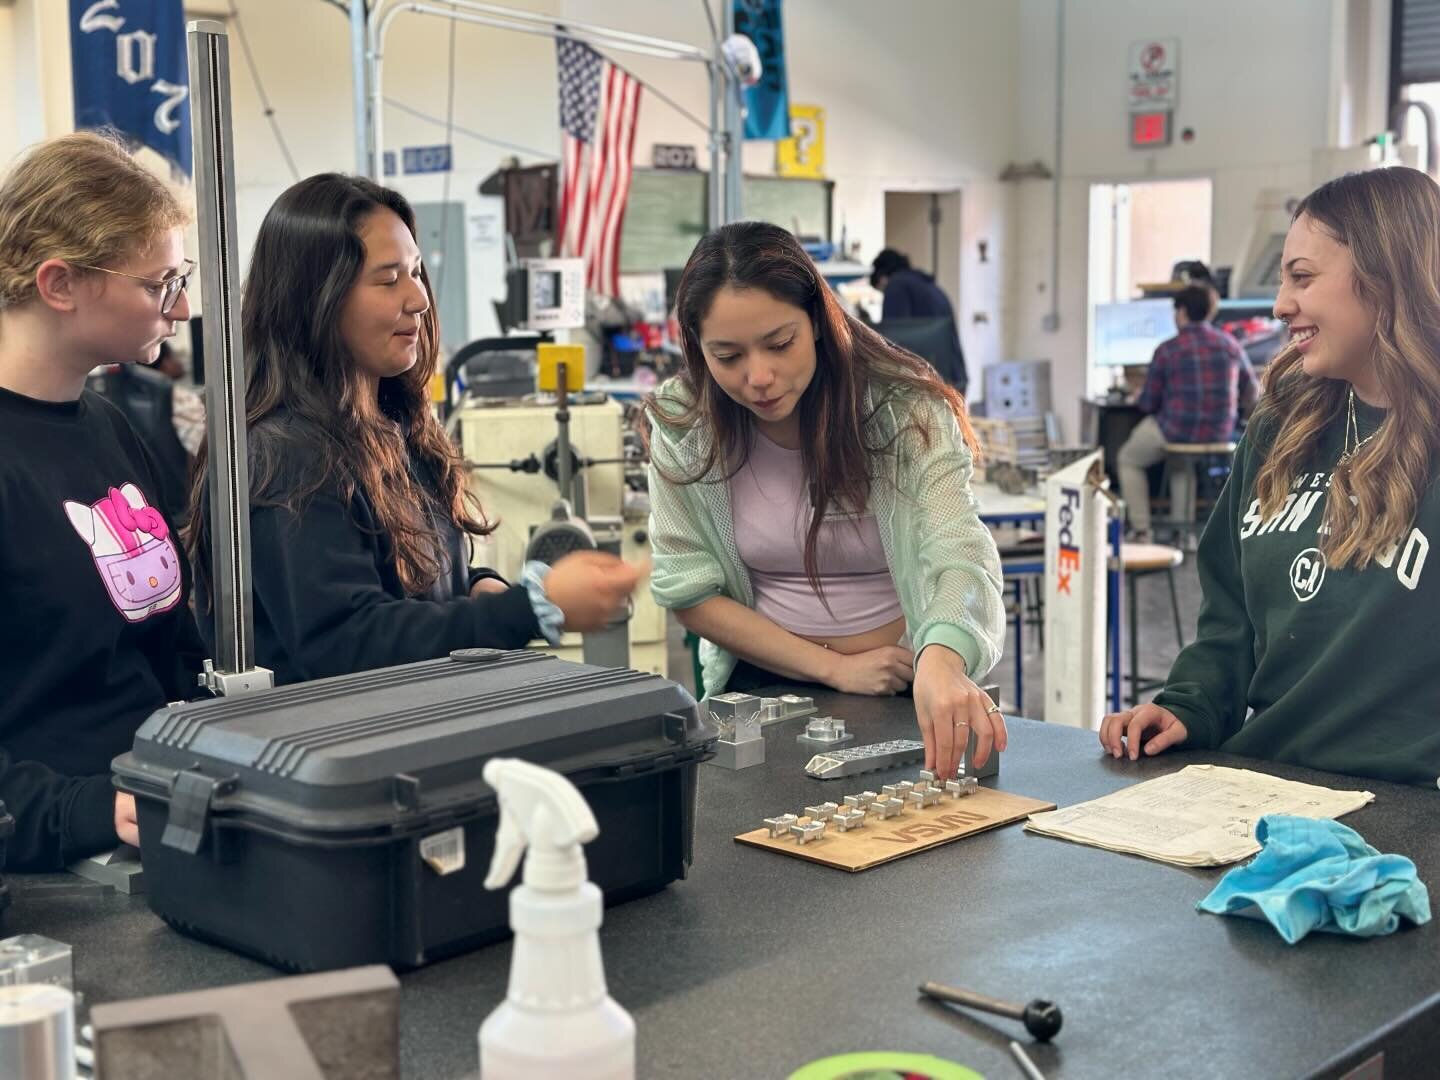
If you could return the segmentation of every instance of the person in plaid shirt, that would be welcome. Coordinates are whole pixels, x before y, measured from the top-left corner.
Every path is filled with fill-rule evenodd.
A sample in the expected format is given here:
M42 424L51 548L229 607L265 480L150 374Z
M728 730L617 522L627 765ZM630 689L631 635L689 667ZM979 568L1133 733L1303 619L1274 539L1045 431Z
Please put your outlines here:
M1151 519L1147 467L1166 460L1165 443L1204 443L1229 441L1235 430L1240 404L1252 404L1258 392L1258 382L1243 350L1235 339L1209 322L1218 306L1213 291L1194 284L1177 293L1174 300L1177 335L1156 348L1137 406L1147 414L1120 450L1117 458L1121 492L1128 508L1132 537L1143 542L1150 538ZM1189 469L1176 469L1170 477L1171 521L1179 521L1182 509L1190 505L1194 475Z

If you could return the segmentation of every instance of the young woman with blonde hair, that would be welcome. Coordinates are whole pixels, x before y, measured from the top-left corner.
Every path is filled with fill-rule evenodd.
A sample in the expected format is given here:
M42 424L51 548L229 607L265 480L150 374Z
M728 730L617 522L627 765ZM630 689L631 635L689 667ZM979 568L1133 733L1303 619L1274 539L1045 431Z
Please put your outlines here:
M1440 186L1418 170L1391 168L1346 175L1317 188L1296 209L1282 256L1282 284L1273 310L1290 327L1291 339L1266 372L1264 396L1236 455L1233 471L1199 546L1198 564L1204 596L1196 641L1181 653L1155 702L1104 718L1099 739L1109 754L1134 758L1178 745L1208 748L1333 771L1431 785L1440 775L1440 665L1431 649L1440 590L1440 566L1427 569L1432 538L1440 539L1440 494L1435 483L1440 436Z
M0 703L0 798L17 823L5 855L10 869L52 869L125 840L137 844L133 801L111 786L110 761L131 746L136 729L152 710L193 693L202 656L186 597L188 581L174 526L156 506L160 480L153 460L119 411L84 386L87 374L100 364L153 363L177 322L190 317L185 288L194 265L182 253L185 211L165 185L132 160L120 144L102 135L80 132L32 148L0 184L0 516L8 532L0 551L0 662L5 674Z

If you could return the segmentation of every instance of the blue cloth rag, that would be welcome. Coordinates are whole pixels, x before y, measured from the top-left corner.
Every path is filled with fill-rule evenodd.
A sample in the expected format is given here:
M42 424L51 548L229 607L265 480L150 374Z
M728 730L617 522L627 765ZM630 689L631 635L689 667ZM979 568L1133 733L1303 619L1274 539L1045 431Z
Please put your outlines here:
M1366 937L1387 935L1399 928L1401 916L1418 925L1430 921L1429 891L1418 878L1414 862L1400 855L1379 853L1355 831L1335 821L1267 814L1257 823L1256 838L1263 849L1250 863L1227 872L1208 896L1198 903L1198 910L1215 914L1258 914L1269 922L1290 945L1316 930Z

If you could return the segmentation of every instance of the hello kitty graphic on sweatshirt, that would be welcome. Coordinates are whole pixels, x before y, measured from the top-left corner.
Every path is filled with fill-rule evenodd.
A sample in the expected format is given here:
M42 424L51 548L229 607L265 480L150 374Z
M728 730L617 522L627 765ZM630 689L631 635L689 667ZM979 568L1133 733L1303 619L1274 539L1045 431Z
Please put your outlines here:
M31 398L0 385L0 514L9 542L0 545L0 656L5 692L0 695L0 797L16 824L5 846L5 870L60 870L77 859L116 845L112 761L133 746L136 730L158 707L195 695L205 653L187 599L189 569L174 515L152 501L161 497L161 476L153 458L118 408L89 389L70 402Z
M96 568L116 609L130 622L140 622L157 613L168 611L180 600L182 585L179 557L165 521L159 511L150 506L138 486L128 482L91 505L67 500L63 506L72 526L90 548Z

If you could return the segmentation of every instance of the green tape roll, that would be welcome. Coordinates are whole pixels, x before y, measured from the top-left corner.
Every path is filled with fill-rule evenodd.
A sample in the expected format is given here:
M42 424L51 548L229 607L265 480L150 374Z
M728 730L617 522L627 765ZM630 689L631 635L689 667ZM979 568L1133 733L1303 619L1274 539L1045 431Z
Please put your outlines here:
M982 1074L960 1065L930 1055L894 1052L868 1052L837 1055L810 1063L793 1072L787 1080L984 1080Z

